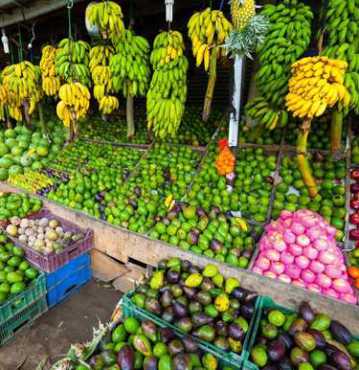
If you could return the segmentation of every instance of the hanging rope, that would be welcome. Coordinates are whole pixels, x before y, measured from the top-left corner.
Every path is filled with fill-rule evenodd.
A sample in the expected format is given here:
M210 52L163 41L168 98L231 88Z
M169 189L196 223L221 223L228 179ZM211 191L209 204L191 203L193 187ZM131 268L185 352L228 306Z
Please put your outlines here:
M67 6L68 24L68 35L70 40L72 40L73 39L72 32L71 13L71 9L72 9L74 4L73 1L74 0L67 0Z
M22 62L23 60L23 49L22 36L21 29L20 25L18 25L19 37L19 41L18 54L19 62Z

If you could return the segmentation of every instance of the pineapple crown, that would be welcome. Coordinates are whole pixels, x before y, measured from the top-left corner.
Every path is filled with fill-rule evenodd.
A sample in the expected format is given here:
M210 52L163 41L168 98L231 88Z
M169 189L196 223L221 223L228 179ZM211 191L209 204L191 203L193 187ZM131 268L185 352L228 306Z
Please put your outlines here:
M251 59L253 59L251 54L255 53L257 46L263 43L266 33L269 27L269 23L266 17L260 15L256 15L250 19L246 27L242 30L233 30L229 35L223 47L226 49L227 54L231 54L232 58L237 55L242 57L246 56Z

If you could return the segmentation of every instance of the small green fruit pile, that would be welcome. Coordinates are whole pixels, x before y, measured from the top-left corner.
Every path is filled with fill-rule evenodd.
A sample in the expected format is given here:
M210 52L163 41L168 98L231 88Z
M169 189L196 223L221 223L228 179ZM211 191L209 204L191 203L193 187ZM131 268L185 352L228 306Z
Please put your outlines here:
M276 155L268 155L261 149L242 149L238 152L234 179L228 179L218 174L215 165L215 161L219 153L212 148L208 156L203 163L200 173L196 177L187 199L191 205L203 207L208 212L213 206L218 207L224 212L231 211L241 211L242 215L258 222L263 222L266 220L271 196L273 179L272 177L276 168Z
M39 211L42 207L42 201L38 199L29 197L28 195L20 193L0 193L0 221L8 220L13 217L18 217L22 218Z
M250 321L253 317L256 299L256 295L240 287L239 281L235 278L226 279L220 274L218 269L215 265L209 264L203 269L199 268L188 261L184 261L176 258L160 262L156 271L150 276L146 282L137 288L132 298L134 304L147 310L179 328L183 332L203 341L211 343L223 350L227 350L238 353L242 352L242 345L249 327Z
M255 344L251 351L251 359L259 368L272 369L280 368L287 369L309 370L320 369L326 370L343 369L356 369L356 363L359 359L359 341L355 339L346 327L324 314L314 312L308 303L304 302L300 307L298 313L289 314L277 309L268 309L261 319Z
M107 369L112 370L135 369L157 369L161 370L180 369L203 369L214 370L222 368L218 362L222 361L210 353L202 351L194 340L189 337L180 338L173 332L167 328L161 328L151 321L147 320L140 321L133 317L128 317L123 320L123 322L116 326L109 335L102 339L99 346L99 351L88 360L88 364L94 369ZM85 367L77 366L74 370L83 370ZM231 368L225 367L226 370L231 370Z
M158 239L179 247L184 250L188 251L224 262L236 267L243 268L247 268L255 246L255 241L251 234L252 230L251 231L242 219L238 225L237 218L229 218L219 212L218 208L213 208L208 214L201 208L185 205L176 205L165 217L161 217L148 235L153 239Z
M242 144L247 143L265 145L280 145L282 137L284 132L283 129L278 128L273 130L265 130L262 125L257 128L253 128L248 125L244 124L240 125L239 136L239 143Z
M5 234L0 233L0 305L13 296L25 290L38 275L40 273L25 260L23 249L17 247L7 239Z
M355 136L352 142L352 146L351 159L353 165L359 166L359 136Z
M319 184L319 193L313 200L309 195L308 191L302 179L301 174L297 166L296 159L288 156L283 157L280 170L280 175L281 179L276 188L275 199L273 205L273 210L272 217L277 218L283 209L293 212L302 208L306 208L319 213L339 231L338 236L341 240L345 225L346 210L345 207L345 187L344 182L346 174L346 167L345 160L341 160L335 161L317 154L312 157L311 161L313 172Z
M64 141L63 131L49 122L52 133L52 144L43 136L40 130L31 131L24 126L17 126L13 129L8 129L4 131L0 131L0 181L6 181L9 175L14 175L23 173L25 169L39 170L44 167L47 162L57 156L60 151Z

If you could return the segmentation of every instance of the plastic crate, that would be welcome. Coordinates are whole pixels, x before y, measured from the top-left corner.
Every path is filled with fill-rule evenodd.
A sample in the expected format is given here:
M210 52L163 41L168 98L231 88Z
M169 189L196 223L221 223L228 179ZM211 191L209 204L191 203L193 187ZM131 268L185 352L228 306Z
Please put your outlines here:
M17 331L30 324L39 317L45 312L47 311L47 307L46 296L41 296L36 302L31 304L21 311L17 313L4 323L0 325L0 347L6 343L13 338Z
M130 302L125 294L116 307L115 312L118 310L122 311L120 318L111 323L111 330L124 318L130 317L134 317L141 321L149 320L155 323L157 327L163 328L167 327L174 331L176 335L180 338L182 338L189 335L182 332L177 328L173 326L144 310L137 307L138 306L133 305L131 301ZM198 346L201 351L210 353L216 357L220 365L220 369L227 367L232 369L237 370L241 369L242 361L240 360L240 356L233 354L235 356L231 357L232 353L227 353L222 351L217 348L202 341L196 341L198 342Z
M63 266L75 258L89 251L93 245L93 231L89 229L83 230L63 219L52 214L49 210L43 209L43 210L28 218L35 219L45 217L58 220L62 225L64 231L81 232L84 234L84 238L68 246L60 253L53 253L46 255L42 254L22 243L17 238L9 237L16 245L21 247L25 250L25 255L29 262L44 272L51 273Z
M28 286L26 290L10 298L1 305L0 306L0 326L6 322L13 317L35 302L41 297L46 295L46 279L44 273L40 273L40 275Z
M133 304L131 299L135 292L136 291L130 291L122 297L119 303L122 309L122 313L125 317L132 316L150 320L162 327L167 327L174 331L179 336L187 335L174 325L160 318L154 314ZM241 368L245 361L250 339L250 328L245 338L243 345L242 352L239 354L229 351L224 351L212 344L194 337L193 338L201 347L203 349L221 359L232 366L236 366L236 368ZM256 316L255 312L249 324L249 328L254 326ZM259 296L256 302L256 308L259 303Z
M295 312L289 309L274 302L272 298L267 296L263 296L257 300L255 320L254 319L253 325L250 329L250 338L246 349L244 365L243 366L243 370L259 370L259 367L257 366L249 360L251 350L254 346L258 331L261 319L266 309L277 309L287 314Z
M49 308L51 308L63 301L75 293L79 291L79 289L91 279L92 275L90 255L87 253L74 259L61 268L52 273L46 275L47 299Z

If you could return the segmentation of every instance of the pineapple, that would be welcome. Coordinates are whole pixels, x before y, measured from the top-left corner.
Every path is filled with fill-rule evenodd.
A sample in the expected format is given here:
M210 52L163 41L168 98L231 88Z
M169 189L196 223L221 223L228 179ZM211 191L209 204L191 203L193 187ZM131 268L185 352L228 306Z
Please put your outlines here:
M232 21L235 29L239 31L243 30L247 26L250 21L255 15L255 0L231 0L231 9Z

